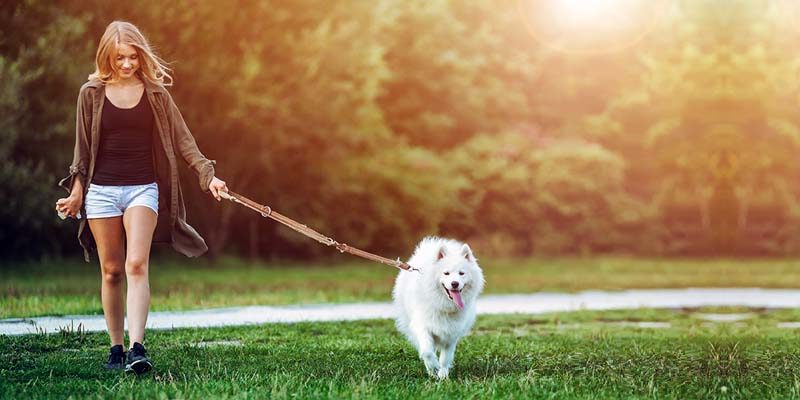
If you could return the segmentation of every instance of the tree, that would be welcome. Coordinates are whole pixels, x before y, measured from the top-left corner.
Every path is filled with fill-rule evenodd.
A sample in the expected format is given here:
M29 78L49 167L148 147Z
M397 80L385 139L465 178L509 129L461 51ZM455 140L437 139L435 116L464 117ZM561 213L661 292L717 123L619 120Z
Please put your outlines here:
M54 210L56 199L66 194L56 186L58 178L67 174L74 142L74 123L75 107L80 81L72 81L68 78L81 72L91 60L84 36L86 25L81 18L62 14L58 8L48 2L27 1L5 4L0 17L0 123L0 195L5 201L0 214L3 223L0 232L0 256L4 258L42 257L78 247L73 224L60 222ZM72 62L76 54L85 58L86 63Z

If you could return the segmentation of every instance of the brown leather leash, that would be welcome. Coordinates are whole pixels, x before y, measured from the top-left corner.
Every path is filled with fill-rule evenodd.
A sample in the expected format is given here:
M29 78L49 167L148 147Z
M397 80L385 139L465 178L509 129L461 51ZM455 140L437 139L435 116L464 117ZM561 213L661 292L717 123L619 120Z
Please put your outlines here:
M419 272L419 270L400 260L392 260L336 241L312 229L307 226L279 213L268 206L257 203L240 194L229 190L228 192L219 191L220 197L242 205L252 210L257 212L266 218L270 218L300 233L328 246L333 246L342 253L346 252L369 260L389 265L402 270Z

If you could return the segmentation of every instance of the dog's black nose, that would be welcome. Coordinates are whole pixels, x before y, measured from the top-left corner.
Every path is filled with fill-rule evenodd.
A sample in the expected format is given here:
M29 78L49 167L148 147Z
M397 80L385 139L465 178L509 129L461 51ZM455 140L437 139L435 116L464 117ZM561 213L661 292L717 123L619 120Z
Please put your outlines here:
M452 280L451 285L453 289L457 289L459 285L459 282L455 281L453 281Z

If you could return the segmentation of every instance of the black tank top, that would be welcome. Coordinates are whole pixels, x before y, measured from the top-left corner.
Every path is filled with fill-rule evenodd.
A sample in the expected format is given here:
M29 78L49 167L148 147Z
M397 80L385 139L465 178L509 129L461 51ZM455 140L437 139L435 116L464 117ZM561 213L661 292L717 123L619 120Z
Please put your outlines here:
M152 135L154 119L146 94L143 93L137 105L129 109L118 109L106 96L101 119L99 150L92 183L112 186L149 184L155 181L152 154L153 139Z

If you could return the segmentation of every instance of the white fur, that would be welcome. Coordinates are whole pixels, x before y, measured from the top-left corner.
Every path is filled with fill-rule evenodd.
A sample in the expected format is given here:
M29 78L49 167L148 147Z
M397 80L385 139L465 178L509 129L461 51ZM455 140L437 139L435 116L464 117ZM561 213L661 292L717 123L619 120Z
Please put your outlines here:
M419 243L408 263L414 267L419 268L422 272L413 272L401 271L397 277L393 293L394 303L397 315L396 324L398 330L405 335L418 351L428 373L441 379L447 378L454 361L455 348L459 340L468 333L476 319L476 299L483 289L484 283L483 274L469 246L455 240L428 236ZM461 311L449 297L443 285L450 287L454 281L459 283L464 307Z

